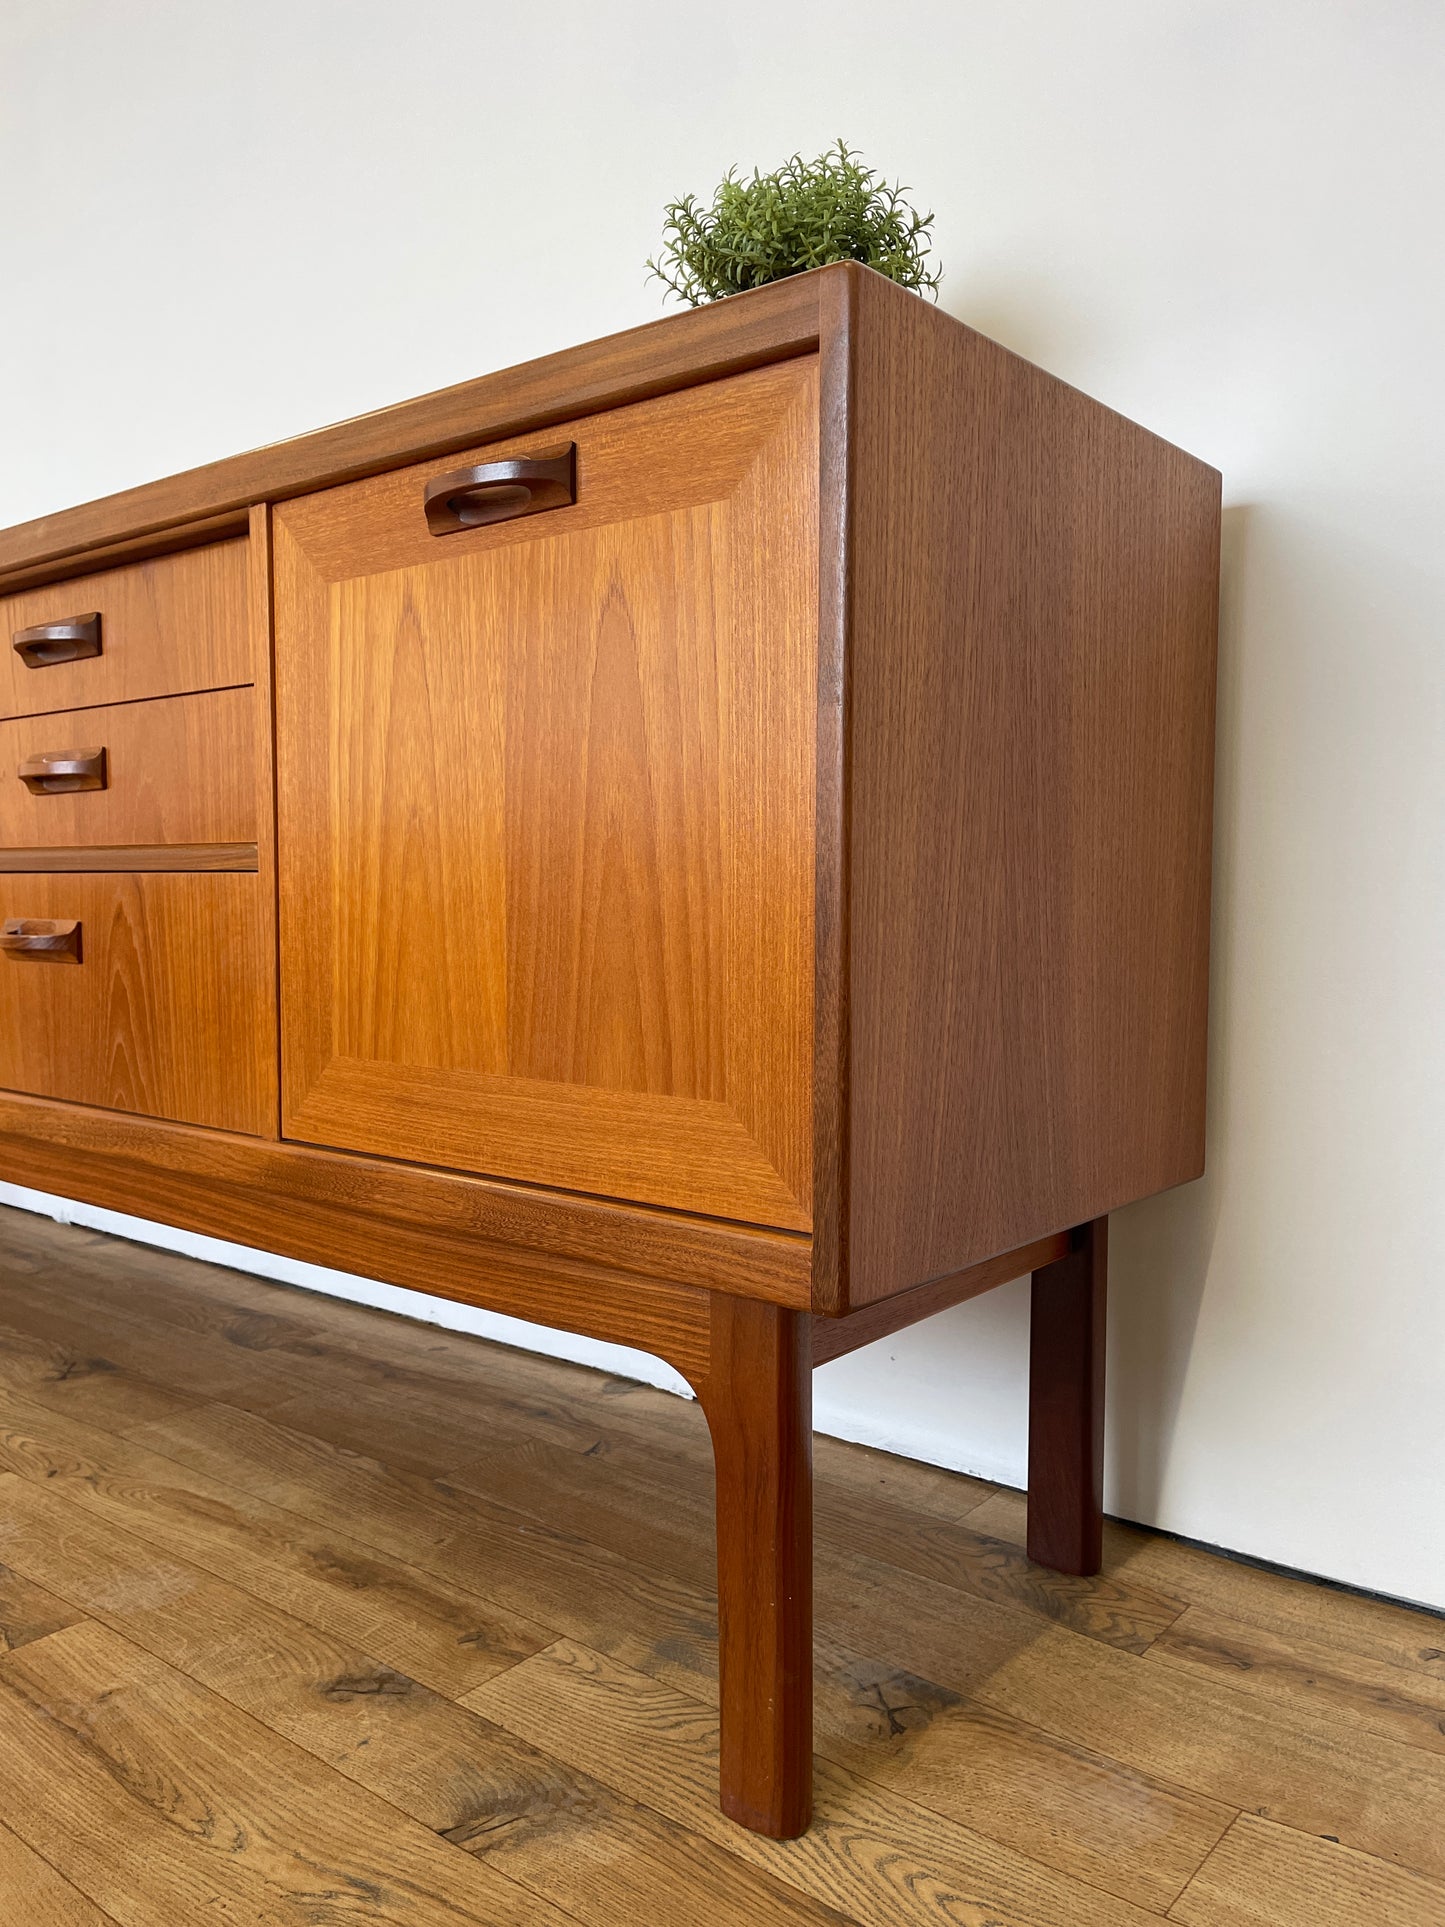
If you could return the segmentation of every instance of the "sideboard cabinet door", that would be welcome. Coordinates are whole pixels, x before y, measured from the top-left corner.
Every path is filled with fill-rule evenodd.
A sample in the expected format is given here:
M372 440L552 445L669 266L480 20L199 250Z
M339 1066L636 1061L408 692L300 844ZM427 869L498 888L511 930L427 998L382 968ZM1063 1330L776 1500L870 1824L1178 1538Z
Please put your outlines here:
M783 1228L811 1225L813 901L817 611L818 414L816 364L806 357L331 490L276 509L275 556L284 1133L295 1139ZM470 467L552 455L575 444L575 500L487 525L432 533L423 506L428 483Z

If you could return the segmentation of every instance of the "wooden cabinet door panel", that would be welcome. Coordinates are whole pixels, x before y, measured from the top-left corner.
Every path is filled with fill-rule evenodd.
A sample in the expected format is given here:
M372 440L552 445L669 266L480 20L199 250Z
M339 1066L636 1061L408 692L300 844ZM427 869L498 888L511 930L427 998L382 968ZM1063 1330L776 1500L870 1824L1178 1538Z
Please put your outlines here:
M311 1141L789 1228L810 1224L817 547L817 398L814 362L807 358L281 506L275 516L284 1132ZM422 486L440 470L568 439L577 443L577 504L484 529L433 538L422 519Z
M80 961L0 954L0 1087L225 1130L275 1137L274 967L267 948L258 877L245 875L84 874L59 876L0 876L0 919L78 921Z

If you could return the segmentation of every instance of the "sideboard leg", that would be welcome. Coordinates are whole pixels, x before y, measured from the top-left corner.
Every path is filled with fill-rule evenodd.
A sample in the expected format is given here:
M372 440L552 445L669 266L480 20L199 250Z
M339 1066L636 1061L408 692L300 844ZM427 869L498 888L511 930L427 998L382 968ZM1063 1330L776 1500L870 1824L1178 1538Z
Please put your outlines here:
M1032 1275L1027 1550L1034 1562L1073 1575L1098 1573L1102 1558L1104 1401L1107 1253L1107 1216L1075 1228L1068 1255Z
M708 1377L698 1388L713 1439L716 1472L721 1720L721 1806L728 1816L753 1831L781 1839L796 1837L810 1824L812 1800L812 1520L811 1339L809 1315L719 1293L712 1311L712 1359Z

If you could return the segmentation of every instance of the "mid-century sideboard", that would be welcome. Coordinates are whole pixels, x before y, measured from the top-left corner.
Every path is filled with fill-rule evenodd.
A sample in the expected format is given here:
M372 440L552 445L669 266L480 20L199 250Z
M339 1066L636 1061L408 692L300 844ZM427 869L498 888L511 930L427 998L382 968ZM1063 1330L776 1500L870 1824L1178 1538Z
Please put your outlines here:
M1023 1272L1033 1272L1029 1552L1044 1565L1085 1573L1099 1564L1106 1214L1202 1170L1219 485L1217 473L863 267L838 265L0 533L0 1176L55 1192L659 1353L697 1388L717 1455L722 1804L744 1826L787 1837L810 1818L811 1612L811 1368Z

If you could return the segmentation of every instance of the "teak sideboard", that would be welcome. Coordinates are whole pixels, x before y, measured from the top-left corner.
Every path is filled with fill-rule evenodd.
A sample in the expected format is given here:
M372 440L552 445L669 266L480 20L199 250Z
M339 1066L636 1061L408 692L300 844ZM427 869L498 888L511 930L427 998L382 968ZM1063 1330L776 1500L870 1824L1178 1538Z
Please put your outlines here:
M864 268L837 265L0 534L0 1173L10 1180L661 1354L697 1389L717 1464L722 1804L743 1825L784 1837L807 1826L811 1795L811 1367L1024 1272L1033 1273L1029 1552L1044 1565L1086 1573L1100 1560L1106 1214L1202 1170L1219 501L1217 473Z

